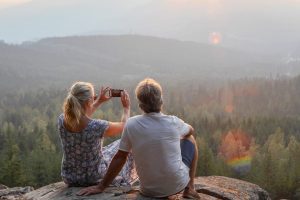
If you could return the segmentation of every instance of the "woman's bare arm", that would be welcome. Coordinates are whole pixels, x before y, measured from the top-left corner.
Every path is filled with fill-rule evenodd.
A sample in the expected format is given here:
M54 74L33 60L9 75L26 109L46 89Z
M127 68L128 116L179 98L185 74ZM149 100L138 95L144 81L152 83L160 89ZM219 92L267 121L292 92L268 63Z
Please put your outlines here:
M107 87L104 89L102 86L99 92L99 94L96 100L94 101L92 111L92 115L95 112L98 107L100 107L101 104L109 100L110 98L111 100L111 97L107 95L107 93L110 89L111 88Z
M123 107L123 113L120 122L109 122L109 127L104 134L104 137L112 137L117 135L121 133L122 133L124 127L126 122L130 116L130 101L128 93L125 91L123 91L121 95L121 100Z

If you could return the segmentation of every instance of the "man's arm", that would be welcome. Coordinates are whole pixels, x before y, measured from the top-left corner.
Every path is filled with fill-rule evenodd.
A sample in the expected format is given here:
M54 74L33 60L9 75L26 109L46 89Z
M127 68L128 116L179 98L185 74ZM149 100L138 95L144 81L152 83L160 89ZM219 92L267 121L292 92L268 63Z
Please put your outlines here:
M93 194L102 193L106 187L110 186L109 185L119 173L127 160L128 152L127 152L120 150L115 154L110 164L107 172L104 177L104 178L99 184L95 186L91 186L83 189L78 192L77 195L82 196L82 195L85 196Z

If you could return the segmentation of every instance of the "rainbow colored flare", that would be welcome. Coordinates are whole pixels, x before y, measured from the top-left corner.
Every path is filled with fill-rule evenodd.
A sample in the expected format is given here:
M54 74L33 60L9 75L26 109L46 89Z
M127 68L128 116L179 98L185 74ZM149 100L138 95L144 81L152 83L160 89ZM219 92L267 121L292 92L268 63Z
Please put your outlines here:
M227 161L227 164L232 167L236 169L247 167L250 167L251 166L252 156L248 155L241 157L233 158Z

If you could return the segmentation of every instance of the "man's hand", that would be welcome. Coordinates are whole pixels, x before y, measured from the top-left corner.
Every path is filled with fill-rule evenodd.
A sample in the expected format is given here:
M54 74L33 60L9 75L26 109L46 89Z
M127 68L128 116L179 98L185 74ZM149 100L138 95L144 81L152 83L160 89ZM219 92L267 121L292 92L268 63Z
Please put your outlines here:
M103 186L102 188L101 185L95 185L97 186L92 186L85 188L81 189L76 195L81 196L86 196L94 194L102 193L104 190Z

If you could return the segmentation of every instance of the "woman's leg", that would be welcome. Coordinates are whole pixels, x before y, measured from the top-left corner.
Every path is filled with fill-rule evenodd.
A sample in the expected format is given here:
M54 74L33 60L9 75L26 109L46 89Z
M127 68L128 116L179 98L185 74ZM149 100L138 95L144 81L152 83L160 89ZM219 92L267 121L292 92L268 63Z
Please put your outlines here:
M112 184L117 186L124 185L132 185L136 180L137 182L138 178L136 171L134 162L133 157L131 153L129 153L127 160L124 166L119 174L113 182ZM120 139L119 139L104 147L103 146L102 152L104 159L105 160L107 164L107 168L110 163L112 159L116 153L119 149L119 147ZM106 172L107 169L105 171Z
M109 163L110 163L112 159L117 152L119 148L120 140L121 139L119 139L115 141L106 146L105 145L102 149L102 154L104 158L105 161Z
M123 185L131 185L138 180L138 176L136 170L134 160L132 154L133 153L129 153L127 159L127 160L123 168L120 173L120 177L121 175L123 178L122 186Z

